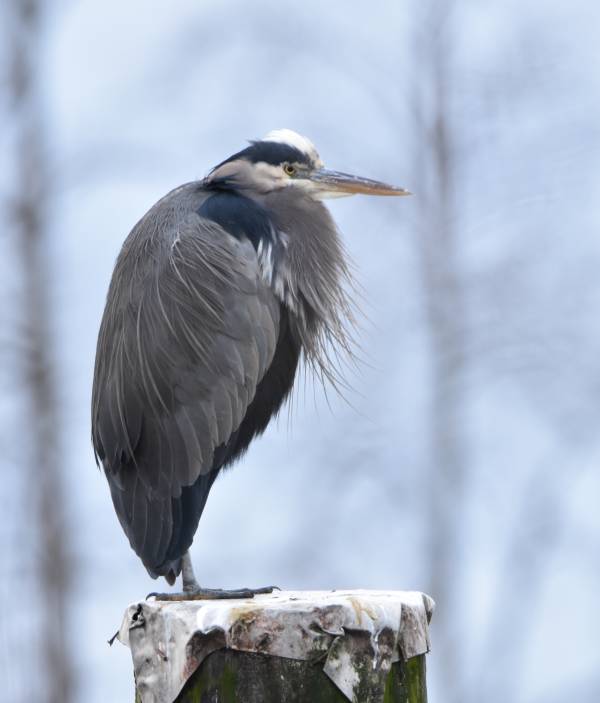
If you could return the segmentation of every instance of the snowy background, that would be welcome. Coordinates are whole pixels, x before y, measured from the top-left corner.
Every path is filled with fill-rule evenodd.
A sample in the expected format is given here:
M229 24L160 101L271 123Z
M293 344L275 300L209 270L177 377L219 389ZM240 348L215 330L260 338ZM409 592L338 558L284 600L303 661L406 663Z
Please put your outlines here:
M600 700L600 118L600 5L587 1L392 0L380 3L241 1L4 0L0 9L0 520L0 700L99 703L134 700L129 651L107 645L127 605L157 587L129 547L115 516L105 481L92 460L89 410L96 337L112 267L123 240L140 216L170 188L203 175L216 163L273 128L289 127L312 138L327 166L396 183L415 193L409 200L347 199L330 203L357 269L365 315L359 337L365 363L352 377L348 402L309 384L295 395L294 405L213 488L192 549L197 574L205 586L278 585L284 588L383 588L424 590L437 600L428 665L431 703L584 703Z

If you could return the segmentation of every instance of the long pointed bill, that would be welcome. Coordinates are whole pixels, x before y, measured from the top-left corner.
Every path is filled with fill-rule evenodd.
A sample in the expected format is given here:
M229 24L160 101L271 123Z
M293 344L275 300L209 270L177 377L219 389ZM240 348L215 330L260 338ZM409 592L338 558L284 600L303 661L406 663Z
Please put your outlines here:
M314 186L317 193L323 198L343 197L358 194L385 196L405 196L411 194L407 190L381 182L348 174L326 169L320 169L313 172L309 177Z

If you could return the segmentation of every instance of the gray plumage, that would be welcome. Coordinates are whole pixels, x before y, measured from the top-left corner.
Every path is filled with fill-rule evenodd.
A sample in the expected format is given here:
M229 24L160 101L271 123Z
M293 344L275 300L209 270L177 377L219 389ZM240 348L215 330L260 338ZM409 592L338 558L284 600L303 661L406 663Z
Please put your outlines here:
M326 174L311 143L286 130L272 134L284 136L257 142L214 169L206 179L178 187L153 206L128 235L114 269L98 339L92 399L92 438L97 459L103 466L118 517L131 545L153 577L164 575L171 584L181 570L181 560L191 543L212 484L221 469L239 457L279 410L291 390L301 354L326 379L335 376L329 356L331 345L347 350L346 320L351 316L351 304L347 296L348 270L343 248L334 222L313 189L312 173ZM289 163L304 177L291 182ZM339 173L329 181L330 190L342 182Z

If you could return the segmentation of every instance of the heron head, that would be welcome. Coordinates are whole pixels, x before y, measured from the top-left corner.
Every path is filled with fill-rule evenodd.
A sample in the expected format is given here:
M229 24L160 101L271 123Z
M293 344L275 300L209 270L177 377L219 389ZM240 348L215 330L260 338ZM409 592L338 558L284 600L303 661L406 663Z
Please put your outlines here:
M251 142L247 148L235 154L212 170L206 180L208 186L224 187L268 193L279 190L293 188L317 200L361 194L393 196L401 196L410 194L407 190L381 182L336 171L326 169L316 149L310 140L289 129L271 131L261 140Z

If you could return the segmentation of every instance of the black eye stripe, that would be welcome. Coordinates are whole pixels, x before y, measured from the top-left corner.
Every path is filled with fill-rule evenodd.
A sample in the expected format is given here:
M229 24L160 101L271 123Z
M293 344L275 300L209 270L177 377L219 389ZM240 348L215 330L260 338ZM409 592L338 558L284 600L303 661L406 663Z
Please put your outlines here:
M264 141L257 141L252 143L249 147L233 155L221 163L216 168L231 161L239 159L245 159L253 163L264 162L271 165L279 166L286 162L313 166L310 157L299 149L283 143Z

